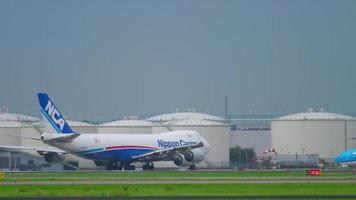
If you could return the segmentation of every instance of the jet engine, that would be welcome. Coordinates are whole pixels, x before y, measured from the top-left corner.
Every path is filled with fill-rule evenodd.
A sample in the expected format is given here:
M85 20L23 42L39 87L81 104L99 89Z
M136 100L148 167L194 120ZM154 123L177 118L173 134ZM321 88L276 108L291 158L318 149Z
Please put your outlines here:
M203 160L204 160L205 154L199 149L192 149L194 150L184 153L184 157L186 161L191 162L199 162Z
M48 152L50 153L45 153L44 156L45 161L49 163L59 163L64 162L65 158L65 156L63 155L59 155L58 153L52 152Z
M183 155L181 154L177 155L176 157L174 157L173 161L175 165L180 166L190 166L191 164L191 162L186 161Z
M109 162L107 161L94 161L95 165L99 167L107 167L109 164Z

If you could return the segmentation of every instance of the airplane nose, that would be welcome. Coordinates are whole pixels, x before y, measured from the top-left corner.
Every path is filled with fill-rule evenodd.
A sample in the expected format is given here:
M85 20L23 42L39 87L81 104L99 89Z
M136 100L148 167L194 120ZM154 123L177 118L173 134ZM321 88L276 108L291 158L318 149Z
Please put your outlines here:
M207 141L206 139L200 136L200 141L204 144L203 148L204 148L208 151L206 152L210 151L211 147L211 146Z
M211 146L206 140L206 144L205 144L207 149L209 150L207 151L211 150Z
M345 160L344 157L340 156L338 156L335 158L335 162L339 163L344 161Z

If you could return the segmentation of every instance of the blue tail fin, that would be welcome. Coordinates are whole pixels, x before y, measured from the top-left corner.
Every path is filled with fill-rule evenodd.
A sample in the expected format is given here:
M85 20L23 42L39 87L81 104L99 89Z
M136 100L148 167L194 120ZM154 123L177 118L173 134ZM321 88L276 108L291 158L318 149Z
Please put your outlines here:
M65 120L56 107L53 102L46 93L38 93L38 98L41 109L42 114L48 121L57 132L57 133L64 134L69 134L74 133L74 132L69 125Z

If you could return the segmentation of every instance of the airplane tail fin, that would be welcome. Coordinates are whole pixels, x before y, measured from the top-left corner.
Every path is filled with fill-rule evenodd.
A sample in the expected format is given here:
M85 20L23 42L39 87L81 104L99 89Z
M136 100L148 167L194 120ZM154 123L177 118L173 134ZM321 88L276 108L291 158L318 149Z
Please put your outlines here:
M41 108L41 112L43 116L49 123L54 129L57 133L62 134L70 134L75 133L71 128L54 104L53 102L47 94L48 93L38 93L38 100Z

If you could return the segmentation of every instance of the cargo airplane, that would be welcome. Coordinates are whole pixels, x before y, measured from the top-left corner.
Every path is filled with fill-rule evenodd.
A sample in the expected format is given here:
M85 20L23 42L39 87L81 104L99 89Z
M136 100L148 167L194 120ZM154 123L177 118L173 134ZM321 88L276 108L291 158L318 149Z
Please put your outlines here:
M210 148L209 144L198 132L189 130L175 131L171 131L158 134L100 134L96 133L90 134L78 133L72 129L46 93L38 93L38 99L43 117L48 121L55 131L55 133L42 133L41 138L37 138L52 147L26 147L0 146L1 149L34 150L45 158L46 162L63 162L66 154L72 154L82 158L93 160L97 166L105 167L109 170L135 170L134 162L143 162L143 170L154 170L153 161L173 161L176 166L189 166L189 169L196 169L196 164L204 160ZM37 139L35 138L26 138L29 139Z

